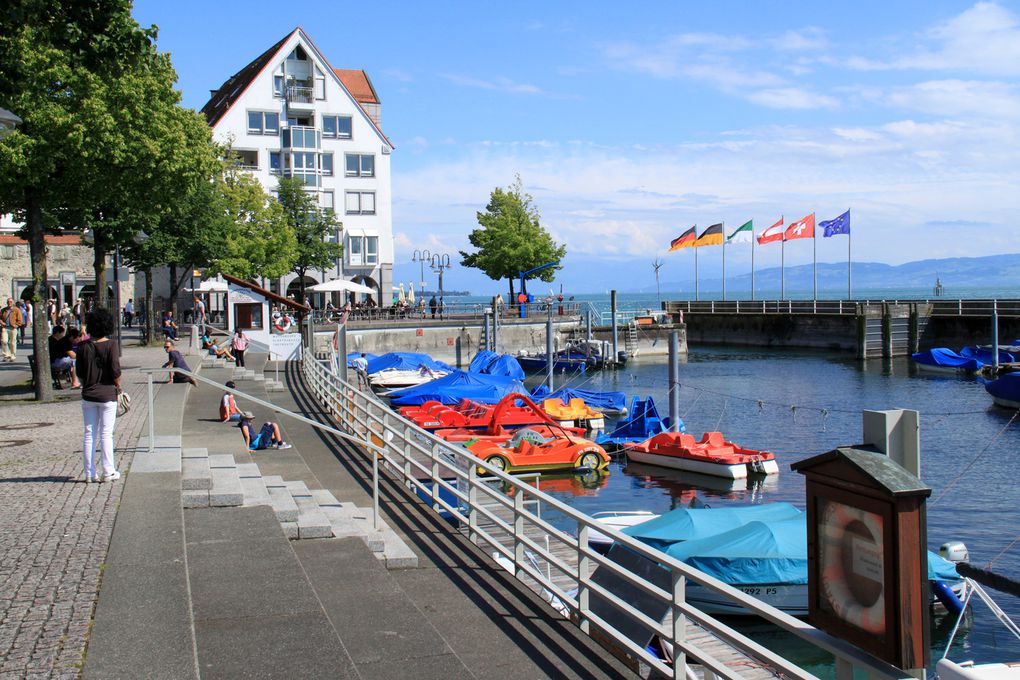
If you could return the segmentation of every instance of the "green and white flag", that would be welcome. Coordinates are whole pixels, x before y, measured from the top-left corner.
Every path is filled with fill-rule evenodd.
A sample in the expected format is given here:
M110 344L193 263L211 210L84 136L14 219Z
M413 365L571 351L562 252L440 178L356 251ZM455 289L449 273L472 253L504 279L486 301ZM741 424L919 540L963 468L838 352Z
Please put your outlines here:
M726 242L729 244L751 243L753 239L753 220L749 220L730 235Z

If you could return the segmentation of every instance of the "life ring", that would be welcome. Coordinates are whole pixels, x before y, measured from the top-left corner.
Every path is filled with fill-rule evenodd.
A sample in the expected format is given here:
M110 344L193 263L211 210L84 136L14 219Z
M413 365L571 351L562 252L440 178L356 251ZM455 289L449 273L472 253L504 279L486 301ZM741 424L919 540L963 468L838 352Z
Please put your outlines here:
M282 316L279 321L273 323L275 329L281 332L285 332L290 329L292 324L290 318L286 316Z
M828 500L822 508L820 544L820 577L824 596L832 610L842 619L869 633L882 634L886 632L886 593L883 548L882 517L875 513Z

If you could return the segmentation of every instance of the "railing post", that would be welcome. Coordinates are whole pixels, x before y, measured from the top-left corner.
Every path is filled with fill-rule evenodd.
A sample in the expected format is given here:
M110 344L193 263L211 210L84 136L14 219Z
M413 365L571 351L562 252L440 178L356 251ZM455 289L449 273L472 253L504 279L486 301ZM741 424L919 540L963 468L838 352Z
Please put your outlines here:
M154 420L154 396L153 373L147 373L147 390L148 412L148 420L149 446L148 453L154 453L154 439L155 435Z
M673 571L672 576L672 609L673 627L672 636L673 640L674 672L674 680L686 680L687 670L687 664L686 653L680 644L686 641L686 618L680 607L685 603L685 596L686 578L683 574Z
M378 531L379 525L379 459L380 455L378 451L371 449L373 461L373 467L372 471L373 479L373 529Z
M590 565L591 559L586 555L585 550L588 546L589 536L589 526L578 521L578 552L577 575L578 592L577 594L579 625L584 634L590 634L590 622L589 618L590 606L590 592L588 584L591 569Z
M472 464L468 466L468 512L469 540L474 544L477 540L478 514L475 510L478 506L478 475L477 466Z
M524 489L518 486L517 491L514 497L514 550L515 558L514 571L515 577L518 573L518 566L524 563L525 559L525 545L522 539L525 531L524 516Z
M836 657L836 680L853 680L854 676L854 671L852 663L844 658Z

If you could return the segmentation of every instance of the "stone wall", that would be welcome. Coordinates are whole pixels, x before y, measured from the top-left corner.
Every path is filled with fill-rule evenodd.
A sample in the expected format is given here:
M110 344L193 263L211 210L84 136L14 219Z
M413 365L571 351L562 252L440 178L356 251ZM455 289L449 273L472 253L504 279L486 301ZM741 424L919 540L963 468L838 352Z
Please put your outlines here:
M857 317L850 315L724 314L685 314L688 344L720 344L765 347L802 347L857 352Z
M94 279L93 264L93 251L91 247L83 245L50 244L48 248L47 263L47 272L52 286L59 284L63 273L65 281L72 276L79 286L83 283L92 283ZM13 244L1 243L0 248L0 290L3 296L19 297L31 280L31 262L28 244ZM75 294L79 291L76 287Z

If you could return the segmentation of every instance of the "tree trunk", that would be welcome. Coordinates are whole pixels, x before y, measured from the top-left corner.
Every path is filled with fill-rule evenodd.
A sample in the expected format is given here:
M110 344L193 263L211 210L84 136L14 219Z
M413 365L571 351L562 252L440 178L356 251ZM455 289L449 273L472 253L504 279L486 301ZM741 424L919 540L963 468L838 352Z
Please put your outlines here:
M511 305L517 304L517 302L514 291L514 277L508 277L509 287L509 295L508 304Z
M306 297L305 292L305 269L295 270L299 277L299 298L297 302L303 305ZM299 310L298 315L299 322L305 317L303 312Z
M93 242L94 255L95 298L94 303L95 308L106 308L108 304L108 296L106 278L106 260L107 250L106 246L98 236L96 229L93 229L94 243Z
M145 311L144 344L147 346L153 342L154 319L155 309L153 298L153 279L151 267L144 268L145 280Z
M177 283L177 263L169 263L169 284L170 310L173 314L177 323L180 323L177 301L177 292L178 288Z
M37 400L43 402L53 401L52 382L50 378L50 361L48 343L47 304L49 296L45 236L41 206L35 198L31 189L26 189L27 227L33 285L32 301L34 313L33 318L33 348L36 366L35 395Z

